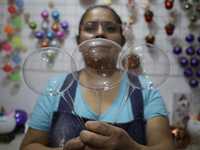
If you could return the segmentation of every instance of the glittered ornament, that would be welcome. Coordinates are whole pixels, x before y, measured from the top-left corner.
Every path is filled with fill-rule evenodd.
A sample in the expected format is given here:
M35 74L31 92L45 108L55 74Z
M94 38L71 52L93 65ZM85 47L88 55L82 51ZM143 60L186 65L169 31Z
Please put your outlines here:
M9 13L14 14L18 11L16 10L15 6L12 5L8 7L8 9Z
M12 34L13 33L13 29L12 26L8 25L7 24L4 28L4 31L8 34Z
M106 5L110 5L112 2L112 0L103 0L104 4Z
M27 51L28 47L27 46L23 44L21 47L22 49L22 51Z
M173 53L177 55L181 54L182 52L182 48L179 46L175 46L173 50Z
M57 20L58 18L59 20L59 13L56 11L55 10L52 14L52 17Z
M54 33L53 33L49 31L49 32L46 33L46 37L50 40L52 40L54 37Z
M66 22L62 22L61 25L62 29L67 30L68 28L68 23Z
M54 5L54 3L53 2L49 2L48 4L51 9Z
M21 24L21 19L17 17L13 18L12 22L15 26L19 27Z
M172 35L175 28L176 27L172 24L170 23L166 25L165 28L167 35L170 35L168 36Z
M187 147L190 143L191 137L188 131L184 128L183 127L171 126L171 132L173 139L175 145L177 149L183 149L187 148Z
M8 72L9 72L13 69L12 68L10 65L6 64L7 65L3 66L3 71Z
M7 51L11 51L12 47L10 44L6 43L4 44L3 44L2 48L3 50L9 52Z
M148 35L148 37L147 35L145 39L146 43L153 44L155 39L155 37L151 34Z
M47 11L43 11L41 14L41 16L45 19L47 19L49 15Z
M22 0L16 0L15 3L15 5L19 7L20 8L21 8L25 5L24 4Z
M187 55L191 55L190 56L195 54L195 51L193 47L191 46L187 48L185 52L186 52Z
M16 46L20 46L21 44L21 39L17 37L13 37L15 38L12 38L12 44Z
M193 42L194 40L194 35L192 34L190 34L186 36L185 40L188 42Z
M36 38L41 39L43 38L43 33L39 31L38 30L35 34L35 36Z
M193 70L192 69L188 67L189 68L185 68L184 73L185 76L187 77L191 77L193 74Z
M190 65L193 67L197 67L199 64L199 60L196 58L191 58L190 61Z
M29 22L29 27L34 30L34 28L35 30L37 26L35 22L31 22L30 24Z
M15 82L19 82L20 80L20 76L17 74L12 74L11 77L11 81Z
M49 42L44 40L44 41L41 42L41 47L49 47Z
M180 60L180 65L184 67L188 65L188 59L185 57L181 57Z
M198 87L198 80L194 78L189 81L190 86L196 88L194 87Z
M16 63L20 63L21 59L19 56L20 55L16 55L12 57L13 62Z
M52 30L56 32L57 31L59 30L59 27L57 22L54 22L52 25Z
M154 15L152 11L148 10L147 9L144 15L146 22L148 23L152 22L153 17Z
M60 39L64 37L64 32L59 30L59 31L56 32L57 39L58 38Z
M171 0L165 0L165 8L169 10L169 9L173 8L173 2L175 1Z
M30 18L30 13L25 13L24 18L25 21L28 22L29 22Z

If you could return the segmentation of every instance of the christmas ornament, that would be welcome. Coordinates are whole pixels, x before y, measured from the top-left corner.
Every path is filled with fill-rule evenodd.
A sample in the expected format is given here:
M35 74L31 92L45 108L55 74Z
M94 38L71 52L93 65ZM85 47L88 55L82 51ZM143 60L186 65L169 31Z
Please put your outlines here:
M196 58L191 58L190 63L191 66L193 67L197 67L199 64L199 60Z
M197 40L198 40L199 44L200 42L200 35Z
M63 22L62 21L61 26L63 30L67 30L68 28L68 23L67 22Z
M191 5L188 1L186 4L185 2L183 8L184 6L184 10L189 11L192 7L192 3Z
M200 56L200 48L199 48L196 53L197 53L198 56Z
M147 23L153 22L152 21L154 15L152 11L148 10L146 10L144 16Z
M45 19L45 22L44 20L41 26L42 29L46 32L48 29L48 23Z
M29 22L30 17L30 13L25 13L24 18L25 21L28 22Z
M184 74L186 77L190 77L194 74L193 73L192 69L188 67L189 68L185 68L184 73Z
M22 45L22 49L23 51L27 51L27 49L28 49L26 45Z
M112 0L103 0L104 4L106 5L110 5L112 2Z
M177 149L182 149L187 148L187 147L190 143L191 138L189 133L185 128L178 126L174 125L176 126L172 126L171 129L171 131L174 143L176 145Z
M175 46L173 50L173 53L177 55L181 54L182 52L182 48L179 46Z
M53 2L49 2L48 4L50 8L54 7L54 3Z
M175 1L171 0L165 0L165 8L167 9L171 9L173 6L173 2Z
M14 2L16 3L14 4L20 8L22 8L24 5L23 1L19 0L17 0Z
M60 39L64 37L64 32L59 30L56 32L57 39L58 38Z
M196 88L194 87L198 87L198 80L194 78L195 79L191 79L189 82L190 86Z
M8 72L9 72L13 69L12 68L11 66L7 64L8 65L6 65L3 67L3 71Z
M48 41L45 41L45 40L41 42L41 47L49 47L49 45Z
M31 22L30 24L29 22L29 27L34 30L37 26L35 22Z
M20 80L20 76L17 74L12 74L11 77L11 81L15 82L19 82Z
M192 14L190 17L190 21L192 22L196 22L197 18L196 14Z
M16 8L12 5L8 7L8 9L9 13L14 14L17 12Z
M56 11L55 10L52 14L52 17L57 20L58 18L59 20L59 13Z
M172 24L170 23L166 25L165 28L167 35L170 35L168 36L172 35L175 28L176 27Z
M43 38L43 33L39 31L38 30L35 34L35 36L36 38L41 39Z
M12 21L13 24L18 27L21 25L21 19L17 17L15 17Z
M16 56L13 56L12 60L14 61L12 62L19 63L20 63L21 59L18 55L14 55Z
M129 65L128 69L133 69L137 68L140 64L140 60L139 56L133 53L127 55L128 59Z
M59 42L57 40L53 39L54 40L50 41L50 46L53 47L59 47Z
M194 40L194 35L192 34L190 34L186 36L185 40L188 42L193 42Z
M146 10L149 9L149 5L150 6L148 1L143 1L141 7Z
M128 0L128 4L127 2L126 6L129 11L133 11L136 7L137 5L135 1L136 0Z
M8 34L12 34L13 33L13 29L10 25L6 25L4 28L4 31Z
M155 37L151 34L147 35L149 36L146 36L145 40L147 42L145 43L154 44Z
M43 11L41 14L41 16L45 19L47 19L49 15L47 11Z
M193 47L191 46L186 49L186 54L192 56L190 55L194 55L195 51Z
M59 30L59 26L58 26L57 22L54 22L52 25L52 30L56 32L57 31Z
M6 43L4 44L3 44L2 48L3 50L8 52L9 50L10 52L12 48L10 44Z
M182 57L181 59L180 57L180 65L184 67L188 65L188 59L186 57Z
M21 44L21 39L17 37L14 37L12 40L12 44L16 46L20 46Z
M196 75L199 79L200 78L200 69L196 71Z
M54 37L54 33L53 33L49 31L49 32L46 33L46 37L50 40L52 40Z

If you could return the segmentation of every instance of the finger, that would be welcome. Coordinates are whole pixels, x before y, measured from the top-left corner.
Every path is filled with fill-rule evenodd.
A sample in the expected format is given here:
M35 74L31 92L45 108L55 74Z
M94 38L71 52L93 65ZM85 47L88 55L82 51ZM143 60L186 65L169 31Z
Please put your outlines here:
M114 133L115 127L104 122L98 121L87 121L85 124L86 129L92 131L101 135L108 136L112 135Z
M82 132L81 130L80 136L81 140L88 146L88 145L100 148L103 148L107 145L105 144L107 140L108 142L108 136L104 136L90 131L84 130Z
M77 138L72 139L68 141L65 145L63 150L80 150L84 149L85 145L85 143L79 138L81 137L77 137Z

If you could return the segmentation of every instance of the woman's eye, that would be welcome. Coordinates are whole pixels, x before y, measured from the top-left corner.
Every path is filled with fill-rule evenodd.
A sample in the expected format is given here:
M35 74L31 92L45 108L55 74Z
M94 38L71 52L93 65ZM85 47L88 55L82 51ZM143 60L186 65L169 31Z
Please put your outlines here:
M96 26L92 25L89 25L85 26L84 30L89 31L95 31L96 30Z

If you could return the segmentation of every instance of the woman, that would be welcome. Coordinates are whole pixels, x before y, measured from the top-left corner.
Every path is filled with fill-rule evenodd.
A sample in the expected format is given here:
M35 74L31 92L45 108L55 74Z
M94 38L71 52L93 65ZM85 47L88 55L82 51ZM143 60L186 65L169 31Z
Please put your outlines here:
M52 110L46 109L45 107L50 105L54 107L54 111L60 112L65 111L67 106L59 96L53 97L61 100L59 102L55 101L49 101L44 97L39 99L36 105L30 122L28 131L21 145L21 150L30 150L34 149L41 150L55 149L60 150L85 150L100 149L139 150L175 150L174 144L171 136L167 114L163 101L157 90L151 90L147 91L135 90L133 96L123 111L118 123L114 126L106 123L106 119L101 121L91 121L93 118L85 114L88 112L80 113L85 119L84 115L90 120L83 120L87 123L84 124L85 130L78 126L75 128L67 130L68 126L64 126L66 117L66 115L62 118L63 113L55 113L51 122ZM122 22L118 15L110 8L106 6L94 6L85 12L80 22L79 35L77 38L77 45L89 39L100 38L111 40L117 43L122 47L125 43L125 39L122 33L121 26ZM94 102L96 98L96 94L95 92L77 84L71 93L75 99L75 103L81 103L78 101L82 98L86 105L90 109L91 113L97 112L96 101ZM113 118L111 109L118 109L113 106L115 99L119 98L118 92L123 89L125 82L123 82L112 89L106 91L104 95L104 106L101 113L106 115L108 121ZM80 132L80 134L76 135L70 139L56 142L62 132L66 134L71 131L72 132ZM90 80L89 76L80 75L80 81ZM109 32L109 25L116 28L113 32ZM72 122L76 124L75 118ZM81 111L84 110L81 105ZM40 118L41 113L44 115ZM79 131L73 131L75 130L81 130ZM49 146L53 147L55 148L50 148Z

